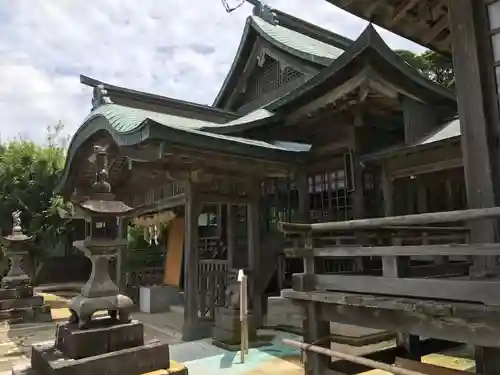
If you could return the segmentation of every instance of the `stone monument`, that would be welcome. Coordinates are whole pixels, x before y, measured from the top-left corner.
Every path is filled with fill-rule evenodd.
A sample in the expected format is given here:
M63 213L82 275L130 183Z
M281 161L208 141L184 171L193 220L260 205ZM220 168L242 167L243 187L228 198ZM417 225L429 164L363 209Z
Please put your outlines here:
M31 280L23 268L23 262L29 254L33 238L24 234L21 225L20 211L16 211L12 213L13 225L12 234L2 238L2 242L5 247L5 253L10 260L10 268L7 274L1 281L0 298L0 320L8 320L12 323L52 321L50 307L44 304L44 300L42 296L34 295Z
M122 202L116 201L108 182L107 151L97 145L94 149L95 161L95 179L90 199L81 203L75 203L75 208L81 211L87 222L85 240L75 242L74 246L83 251L92 262L92 271L89 279L79 295L69 302L70 316L69 322L57 326L56 340L32 345L31 363L13 368L13 375L28 374L39 375L62 374L67 375L76 374L138 375L170 367L168 343L155 341L145 344L142 323L130 319L130 313L133 303L130 298L119 293L119 289L109 276L108 260L127 245L125 234L121 232L122 221L133 215L133 210ZM94 312L105 310L110 316L92 319Z
M228 277L225 295L225 306L216 309L215 319L215 323L213 331L213 344L229 350L239 350L241 341L240 301L240 286L235 273L230 273ZM262 346L257 341L257 332L255 320L250 312L248 315L248 331L249 341L253 343L253 346Z

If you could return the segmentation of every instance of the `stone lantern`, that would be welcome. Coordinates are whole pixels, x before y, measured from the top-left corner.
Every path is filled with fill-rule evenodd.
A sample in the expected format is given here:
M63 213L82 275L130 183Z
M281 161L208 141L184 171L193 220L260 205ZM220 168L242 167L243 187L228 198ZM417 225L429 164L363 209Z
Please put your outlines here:
M30 278L23 268L23 260L26 260L29 250L32 245L33 237L25 235L22 231L20 215L21 211L16 211L12 213L13 225L12 234L2 238L2 243L5 247L5 253L10 260L10 267L6 276L2 278L0 293L0 318L9 319L14 322L45 321L51 321L50 307L45 305L42 296L34 295L32 283Z
M74 246L81 250L92 262L92 271L89 279L79 295L70 300L69 307L71 314L69 322L57 325L55 340L33 344L30 363L15 366L12 371L13 375L78 374L106 374L110 375L129 374L141 374L170 368L169 343L158 341L145 342L143 323L130 319L130 313L133 303L130 298L119 293L119 289L110 277L108 267L109 259L128 244L120 228L123 220L132 215L133 210L122 202L116 201L108 181L108 163L106 150L98 145L94 149L95 163L95 180L90 198L83 202L74 203L74 208L86 219L86 231L84 241L74 241ZM101 316L91 319L94 313L101 310L108 311L109 317Z
M2 280L2 289L10 289L21 288L25 286L29 286L31 282L30 278L23 269L22 264L23 261L28 254L28 246L32 244L33 237L25 235L22 231L20 218L21 212L16 210L12 215L13 221L13 225L12 234L2 238L6 248L5 253L11 262L9 272Z
M82 289L81 294L71 300L68 307L71 313L70 323L78 323L79 328L84 329L89 326L92 316L96 311L107 310L111 318L121 323L126 323L130 322L129 314L133 304L132 300L127 296L120 294L118 286L114 283L109 274L109 259L116 256L119 251L127 246L127 240L121 232L122 221L134 211L122 202L115 200L115 196L111 192L111 187L108 181L107 152L101 147L97 145L94 149L95 161L95 181L92 187L92 194L89 200L79 203L74 203L76 209L80 211L86 222L85 237L84 241L74 241L74 246L83 252L92 261L92 271L89 279Z

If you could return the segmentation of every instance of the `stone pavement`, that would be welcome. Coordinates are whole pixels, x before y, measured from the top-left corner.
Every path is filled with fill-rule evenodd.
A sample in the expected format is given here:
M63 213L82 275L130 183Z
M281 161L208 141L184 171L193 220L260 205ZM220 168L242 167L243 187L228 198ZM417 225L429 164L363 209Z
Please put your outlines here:
M157 339L166 341L171 344L170 352L172 360L186 365L190 375L269 375L273 374L294 375L303 375L303 369L300 359L300 354L298 350L285 346L280 342L285 337L300 341L300 337L289 333L267 331L265 335L274 334L274 338L271 346L261 348L251 349L244 364L240 364L240 357L238 352L229 352L212 345L209 339L192 342L182 342L180 332L182 325L182 319L178 312L156 314L136 313L132 317L139 320L144 324L145 336L146 340ZM10 327L5 323L0 323L0 375L10 375L12 364L28 360L31 344L36 342L49 340L54 337L56 322L49 324L37 324L33 323L14 325ZM424 358L425 362L462 370L471 368L474 364L470 357L470 353L466 353L462 350L452 353L431 355ZM69 313L66 307L67 298L71 295L58 295L45 294L46 301L51 304L53 317L55 321L67 319ZM339 344L332 344L332 349L353 354L362 354L388 347L394 344L393 340L358 348ZM386 373L379 371L371 371L364 375L381 375ZM167 372L159 371L148 375L163 375Z

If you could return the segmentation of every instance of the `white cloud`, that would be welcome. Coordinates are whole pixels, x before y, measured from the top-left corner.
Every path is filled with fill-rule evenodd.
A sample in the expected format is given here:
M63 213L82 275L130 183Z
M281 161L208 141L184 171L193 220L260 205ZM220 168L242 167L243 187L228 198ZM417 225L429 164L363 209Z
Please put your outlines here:
M40 1L26 0L0 0L0 134L2 141L21 134L42 142L46 126L60 120L64 122L69 133L73 133L90 109L91 92L79 83L80 73L118 85L196 102L211 104L227 72L237 49L246 18L253 9L247 4L228 15L219 0L101 0L90 2L67 0ZM269 5L351 38L357 37L367 23L346 13L323 0L301 0L268 0ZM391 47L418 50L416 45L383 30L382 35Z

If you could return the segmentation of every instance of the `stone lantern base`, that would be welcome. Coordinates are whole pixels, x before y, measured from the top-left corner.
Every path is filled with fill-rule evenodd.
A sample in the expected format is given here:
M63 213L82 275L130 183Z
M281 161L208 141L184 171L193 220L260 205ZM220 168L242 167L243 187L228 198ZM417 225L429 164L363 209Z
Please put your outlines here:
M44 300L42 296L36 295L33 292L33 287L30 285L24 285L14 288L4 289L0 289L0 321L8 320L11 323L42 322L51 322L52 320L50 306L44 304Z
M7 250L7 255L11 261L11 267L8 274L1 279L0 300L0 321L7 320L11 323L40 322L48 322L52 321L50 307L44 304L44 300L42 296L34 295L30 278L24 271L21 266L21 261L29 252L20 250Z
M89 327L83 331L75 324L65 323L58 326L55 340L34 344L32 348L31 362L23 365L13 366L12 375L49 375L53 374L70 375L95 375L99 374L116 375L128 374L137 375L170 368L169 344L157 341L144 343L143 324L133 320L129 323L117 324L115 319L105 317L92 320Z
M215 325L213 331L213 335L214 343L218 346L228 347L235 346L239 348L241 340L241 330L240 311L237 309L232 309L223 307L216 310L215 319ZM257 331L254 318L252 314L248 314L248 334L249 342L255 342L257 338Z

